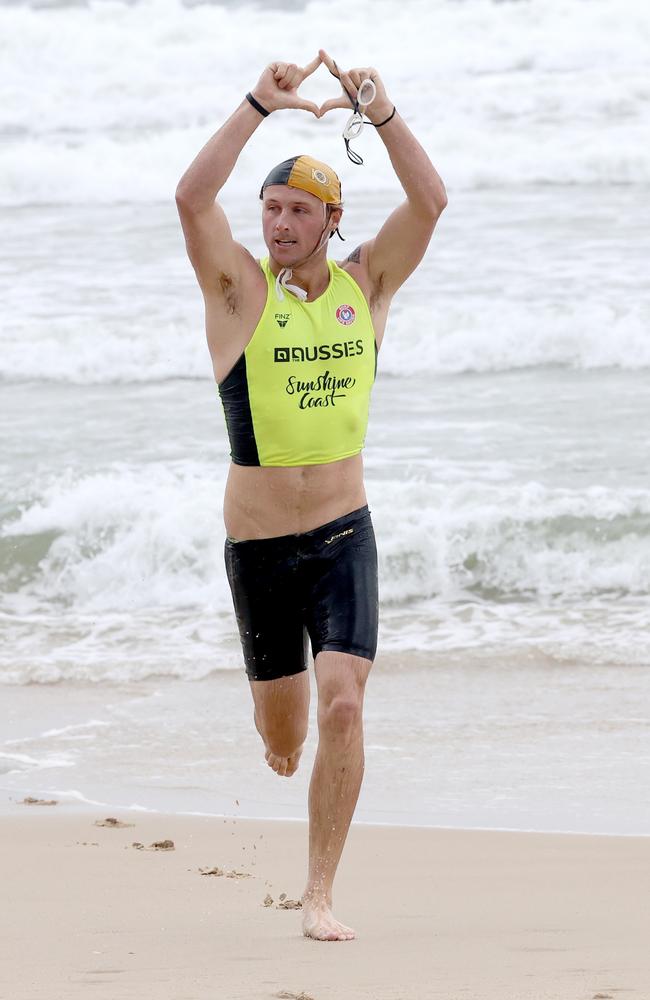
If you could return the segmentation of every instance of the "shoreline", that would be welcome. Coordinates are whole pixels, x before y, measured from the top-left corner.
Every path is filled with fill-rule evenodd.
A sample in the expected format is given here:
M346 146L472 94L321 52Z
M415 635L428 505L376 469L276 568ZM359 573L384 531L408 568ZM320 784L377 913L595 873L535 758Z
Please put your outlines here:
M366 771L355 816L361 823L444 829L469 829L650 836L650 806L638 790L644 779L643 758L649 740L640 705L646 704L650 689L647 671L529 666L524 659L519 666L495 662L490 670L470 665L381 671L368 683L364 707ZM313 689L309 728L302 765L290 782L279 783L264 761L263 748L253 724L250 695L239 674L210 680L130 683L114 687L78 685L5 687L0 792L0 815L16 810L13 803L29 795L62 800L61 809L86 801L85 808L116 810L136 806L155 812L184 815L244 816L257 819L306 819L309 778L317 746L316 699ZM530 690L537 691L535 706L530 705Z
M84 816L113 811L117 814L130 816L132 820L140 816L187 820L238 821L264 824L268 823L307 824L307 818L298 816L253 815L242 812L225 813L184 810L175 811L137 806L77 800L67 800L61 798L53 805L42 803L31 803L10 799L4 803L0 801L0 823L7 818L22 818L25 812L50 813L57 807L68 816ZM460 833L477 833L549 836L554 837L584 837L650 840L650 832L636 831L632 832L525 828L513 827L471 826L429 823L415 821L391 821L358 819L353 819L354 827Z
M5 902L0 918L5 994L15 1000L72 1000L92 993L106 1000L134 1000L148 994L159 1000L201 1000L208 997L242 1000L287 996L329 1000L586 1000L624 990L644 1000L650 987L650 918L645 901L650 891L650 842L647 838L399 827L353 823L335 884L334 913L358 932L355 942L318 943L302 937L299 912L278 910L280 898L300 899L306 872L308 827L304 821L266 821L115 810L111 815L132 827L95 826L107 818L106 810L24 806L24 812L0 819L0 863ZM150 844L172 840L174 850L149 850ZM200 873L218 866L224 876Z

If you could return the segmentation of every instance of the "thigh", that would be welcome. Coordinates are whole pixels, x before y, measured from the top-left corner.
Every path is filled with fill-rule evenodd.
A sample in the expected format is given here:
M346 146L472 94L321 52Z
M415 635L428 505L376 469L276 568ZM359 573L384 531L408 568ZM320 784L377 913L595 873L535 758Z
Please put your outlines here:
M323 651L345 653L372 662L376 654L378 623L378 593L376 544L370 516L368 512L365 517L354 522L352 527L323 540L310 557L309 582L306 604L306 623L311 641L314 659Z
M296 561L284 543L274 539L267 539L236 542L227 539L225 545L225 560L248 678L253 681L270 681L306 670L305 638L301 607L302 603L296 571Z

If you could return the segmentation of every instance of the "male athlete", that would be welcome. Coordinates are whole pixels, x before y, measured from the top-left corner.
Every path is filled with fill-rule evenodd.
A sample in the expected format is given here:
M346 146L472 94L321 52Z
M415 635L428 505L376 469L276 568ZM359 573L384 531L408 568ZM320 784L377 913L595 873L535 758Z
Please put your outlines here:
M305 654L305 632L311 640L318 694L318 748L309 790L309 872L303 898L303 934L318 940L350 940L355 931L336 920L331 910L333 881L359 794L364 766L362 712L365 685L377 649L377 553L364 487L361 455L377 358L392 296L420 262L446 201L444 186L428 157L390 101L375 68L357 68L343 73L322 49L305 68L277 61L266 68L254 88L204 147L179 182L176 198L189 255L205 300L207 340L226 418L232 457L224 500L226 565L254 703L254 721L264 743L267 763L281 777L295 773L307 733L310 690ZM320 117L334 108L351 108L363 80L372 79L377 93L366 112L384 143L407 199L389 215L379 232L338 265L327 258L327 243L342 217L341 186L332 168L307 156L293 157L272 170L262 185L262 226L269 257L258 261L233 238L226 216L216 199L247 141L269 113L294 108ZM299 96L298 87L322 62L340 81L344 93L319 107Z

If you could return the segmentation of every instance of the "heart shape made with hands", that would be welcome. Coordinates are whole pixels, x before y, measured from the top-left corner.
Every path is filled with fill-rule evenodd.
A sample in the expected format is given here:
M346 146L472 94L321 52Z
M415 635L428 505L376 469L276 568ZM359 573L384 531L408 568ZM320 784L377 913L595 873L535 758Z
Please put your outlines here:
M358 88L362 83L364 78L359 75L359 85L352 80L347 73L340 71L335 61L323 50L319 50L319 54L303 68L280 63L276 65L274 76L278 89L290 92L297 100L297 106L312 112L319 118L335 109L353 110ZM319 106L299 91L304 82L318 70L321 65L325 66L329 73L340 81L341 93L336 97L328 99ZM374 85L370 93L374 98ZM353 71L358 75L360 71Z

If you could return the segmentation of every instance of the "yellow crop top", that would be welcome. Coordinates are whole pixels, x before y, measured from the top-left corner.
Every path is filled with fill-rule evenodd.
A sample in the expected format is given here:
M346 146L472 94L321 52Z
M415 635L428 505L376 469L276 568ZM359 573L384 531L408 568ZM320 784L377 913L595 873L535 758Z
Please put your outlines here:
M367 428L370 394L376 371L376 342L368 304L356 281L333 261L328 261L330 280L325 292L312 302L300 300L288 291L280 301L275 290L275 279L266 257L260 264L268 284L266 306L246 349L225 379L218 386L225 414L233 462L240 465L293 466L330 463L361 452Z

